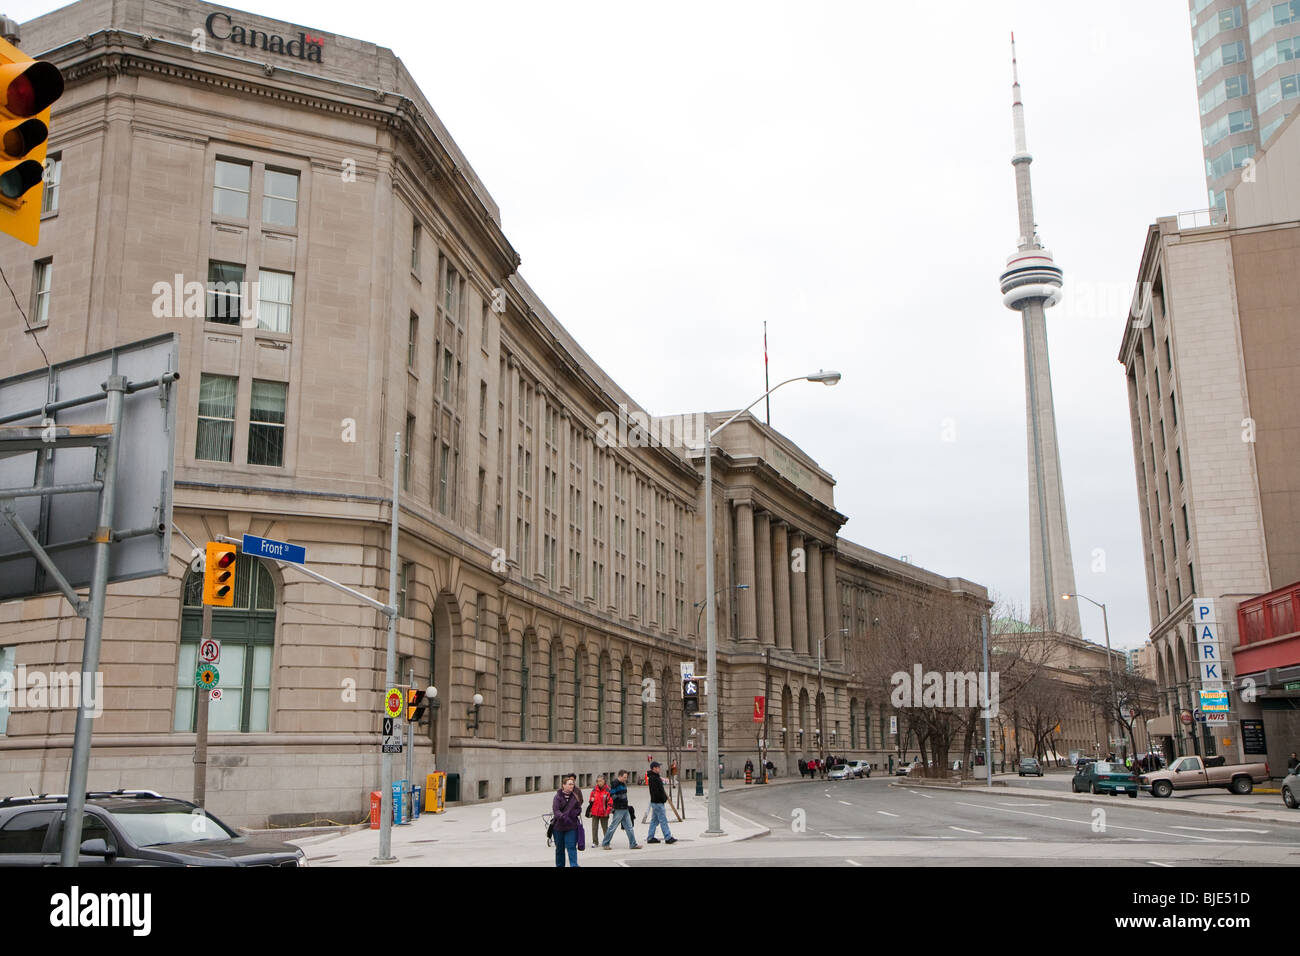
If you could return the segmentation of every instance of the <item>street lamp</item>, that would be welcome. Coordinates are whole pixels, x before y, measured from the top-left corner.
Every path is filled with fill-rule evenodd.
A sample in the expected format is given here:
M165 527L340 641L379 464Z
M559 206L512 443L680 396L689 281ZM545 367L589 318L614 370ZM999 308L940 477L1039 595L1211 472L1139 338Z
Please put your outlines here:
M1119 735L1119 728L1118 721L1119 699L1117 690L1114 663L1109 635L1106 605L1098 602L1086 596L1076 593L1061 594L1062 600L1068 600L1076 598L1088 601L1102 610L1111 688L1112 694L1112 705L1115 711L1115 733Z
M708 749L711 762L715 759L719 745L718 708L719 688L716 665L717 643L715 602L710 598L715 594L713 509L712 490L712 444L714 436L777 389L795 381L819 382L828 386L837 384L842 376L839 372L820 370L816 373L787 379L767 390L716 428L705 430L704 453L704 493L706 560L706 580L707 676L712 683L708 697ZM719 787L714 781L708 791L708 825L704 836L721 836Z
M700 609L697 615L697 633L698 635L700 620L704 611L704 607L708 599L693 603L693 607ZM734 586L718 588L714 592L714 596L728 589L741 590L747 590L751 586L748 584L739 584Z

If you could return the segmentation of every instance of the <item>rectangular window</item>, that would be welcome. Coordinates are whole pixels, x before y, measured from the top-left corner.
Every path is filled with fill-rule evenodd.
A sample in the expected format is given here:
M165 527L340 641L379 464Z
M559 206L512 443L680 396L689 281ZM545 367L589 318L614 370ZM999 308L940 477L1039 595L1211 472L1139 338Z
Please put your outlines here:
M224 324L239 324L241 320L241 292L245 277L245 267L240 264L228 263L209 260L206 305L206 321Z
M408 322L408 369L416 371L419 318L416 313L411 311Z
M482 308L481 341L481 349L485 352L489 351L489 331L490 327L489 306L485 303Z
M61 154L57 153L47 157L44 168L42 201L41 214L44 215L58 212L58 207L61 176Z
M448 317L454 321L458 318L459 302L459 277L454 269L448 266L444 288L444 311Z
M216 216L244 219L248 217L251 164L222 160L216 160L212 213Z
M446 514L448 509L448 497L450 477L450 450L447 444L441 442L439 456L439 477L438 500L438 509L440 513Z
M1185 543L1190 545L1190 524L1186 505L1182 505L1182 515L1184 524L1185 538Z
M415 221L412 226L411 249L411 271L418 275L420 266L420 249L422 234L422 228L419 222Z
M476 531L481 534L483 531L483 519L485 508L486 482L486 471L480 467L478 472L476 524Z
M443 358L442 381L442 400L445 402L451 402L453 381L452 372L454 358L452 352L448 349L444 349Z
M403 562L400 567L399 578L399 585L397 597L398 617L408 617L408 599L410 586L412 582L414 563L410 562Z
M406 422L403 438L403 459L402 486L403 490L409 491L410 487L412 452L416 422L414 415L407 413Z
M31 323L33 327L47 326L50 312L49 306L52 283L52 259L48 258L34 263L31 310Z
M198 425L195 458L205 460L231 462L232 458L236 392L236 379L232 377L201 374L198 408Z
M285 441L285 415L288 384L254 380L252 386L250 409L248 451L248 464L282 467Z
M257 328L284 333L290 332L293 296L293 274L260 269L259 281Z
M479 427L481 432L486 434L487 430L488 388L486 381L481 381L480 386L479 419Z
M274 170L269 168L264 171L262 220L264 225L292 228L296 226L299 178L297 173Z

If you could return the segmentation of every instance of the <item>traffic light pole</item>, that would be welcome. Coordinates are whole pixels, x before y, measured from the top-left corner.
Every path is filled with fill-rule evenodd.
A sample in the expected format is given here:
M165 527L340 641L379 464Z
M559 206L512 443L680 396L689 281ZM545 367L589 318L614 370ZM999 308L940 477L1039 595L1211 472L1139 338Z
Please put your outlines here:
M403 699L403 716L406 720L407 733L406 766L406 778L408 790L410 794L410 808L405 818L409 821L413 819L415 810L413 772L414 720L409 719L409 709L407 705L407 700ZM414 671L412 667L408 671L408 691L414 688Z
M94 686L94 678L99 669L113 522L117 487L117 470L125 392L128 384L126 377L113 375L105 382L106 402L106 422L111 428L105 451L102 489L100 496L94 547L94 561L87 614L81 671L81 687ZM61 842L60 866L75 867L78 861L87 785L93 726L84 691L78 706L67 794L67 807Z
M198 696L196 703L196 745L193 759L194 765L193 802L201 808L205 806L209 711L211 690L197 685L194 690ZM202 630L199 647L204 647L211 637L213 606L204 602L202 613Z
M385 613L388 618L384 691L393 686L396 668L396 632L398 612L396 601L398 573L398 544L399 472L401 448L401 436L399 432L394 435L393 454L390 549L389 598ZM391 851L393 804L392 798L393 770L392 754L386 752L381 755L381 817L379 854L370 862L380 864L397 862Z

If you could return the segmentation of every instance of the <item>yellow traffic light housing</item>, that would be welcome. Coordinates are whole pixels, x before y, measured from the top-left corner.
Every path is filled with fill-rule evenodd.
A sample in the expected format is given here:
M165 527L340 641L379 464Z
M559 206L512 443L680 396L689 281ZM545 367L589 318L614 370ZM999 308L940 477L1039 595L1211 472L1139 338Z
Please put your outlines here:
M232 608L234 601L236 550L234 545L212 542L206 544L206 559L204 575L203 603L208 605Z
M51 106L64 92L64 80L57 67L46 61L37 61L6 41L0 38L0 230L31 245L37 245L43 192L44 165L48 140Z

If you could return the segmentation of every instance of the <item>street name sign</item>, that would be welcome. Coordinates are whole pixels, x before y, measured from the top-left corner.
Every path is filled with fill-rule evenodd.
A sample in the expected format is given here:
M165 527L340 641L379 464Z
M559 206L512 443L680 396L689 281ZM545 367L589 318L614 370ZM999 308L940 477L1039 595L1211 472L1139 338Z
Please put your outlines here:
M294 564L304 564L306 560L305 548L285 542L244 534L241 547L244 553L258 557L271 558Z

